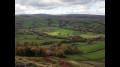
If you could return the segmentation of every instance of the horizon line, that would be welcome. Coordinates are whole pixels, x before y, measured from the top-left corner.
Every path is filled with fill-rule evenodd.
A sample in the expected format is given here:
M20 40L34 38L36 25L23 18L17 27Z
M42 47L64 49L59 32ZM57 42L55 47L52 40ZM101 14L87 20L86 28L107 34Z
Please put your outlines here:
M82 15L104 15L105 17L105 14L81 14ZM68 15L70 14L46 14L48 15ZM36 15L34 14L14 14L17 15ZM45 14L47 13L35 13L38 14ZM72 13L71 12L71 14L72 14ZM80 15L80 14L79 14L79 15Z

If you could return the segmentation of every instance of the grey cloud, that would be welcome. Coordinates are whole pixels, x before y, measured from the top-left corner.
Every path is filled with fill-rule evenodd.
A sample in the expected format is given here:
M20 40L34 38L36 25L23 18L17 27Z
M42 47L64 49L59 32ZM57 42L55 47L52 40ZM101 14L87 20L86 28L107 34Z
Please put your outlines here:
M46 8L50 9L61 6L69 5L73 5L82 4L83 5L84 4L88 4L97 0L57 0L61 2L62 3L57 2L53 2L56 0L48 0L51 2L47 2L44 0L16 0L16 2L14 3L19 4L23 6L31 6L37 8L44 9L48 9Z
M71 0L61 0L61 1L72 4L87 4L94 1L96 0L73 0L75 1Z
M21 0L17 0L19 1L16 0L16 5L17 4L19 4L23 6L29 6L41 9L51 9L56 7L60 5L58 3L50 2L48 3L43 0L23 0L25 1Z
M103 0L57 0L58 2L55 2L55 0L47 0L50 2L46 2L46 0L16 0L15 3L18 4L22 5L23 6L30 6L41 9L50 9L55 8L60 6L73 5L85 5L99 1L105 1ZM62 3L58 3L60 2L61 2Z
M30 7L26 9L26 10L30 10L28 9L33 8L39 10L49 10L59 7L72 7L77 5L84 6L85 6L84 9L90 9L88 8L92 6L91 5L95 4L96 2L103 1L103 2L106 0L15 0L15 4L19 4L21 6L28 7ZM23 12L21 13L25 12L25 10L25 9L20 9L16 7L15 8L15 12L20 12L18 13ZM104 8L104 6L101 6L101 8ZM79 11L79 8L78 9Z
M92 3L95 3L101 1L106 1L104 0L62 0L60 1L73 5L77 4L75 5L79 4L84 5Z

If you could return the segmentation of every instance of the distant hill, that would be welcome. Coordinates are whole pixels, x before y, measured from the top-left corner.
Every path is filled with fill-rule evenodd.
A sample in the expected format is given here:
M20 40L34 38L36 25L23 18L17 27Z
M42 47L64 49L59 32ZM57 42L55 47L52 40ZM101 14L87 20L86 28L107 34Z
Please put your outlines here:
M64 14L60 15L57 16L60 16L71 17L84 18L104 18L106 16L102 15L96 15L84 14Z
M28 17L33 16L53 16L49 14L21 14L19 15L15 15L18 16Z
M105 29L105 16L103 15L95 15L79 14L66 14L58 15L42 14L24 14L22 15L17 15L15 16L15 20L16 28L19 29L30 28L45 27L49 27L47 26L52 27L54 27L68 29L80 31L87 32L91 32L104 33ZM48 20L49 19L51 20Z
M20 15L15 15L18 16L22 16L26 17L35 16L39 16L43 17L48 16L52 16L65 17L70 17L83 18L104 18L106 16L102 15L96 15L84 14L66 14L56 15L44 14L22 14Z

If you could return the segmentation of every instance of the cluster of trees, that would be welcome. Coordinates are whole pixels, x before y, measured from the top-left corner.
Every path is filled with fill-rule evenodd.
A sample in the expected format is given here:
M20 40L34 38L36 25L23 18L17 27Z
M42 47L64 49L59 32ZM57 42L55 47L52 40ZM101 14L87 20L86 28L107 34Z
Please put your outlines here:
M72 48L71 46L67 47L69 46L63 46L62 43L58 42L54 43L51 47L48 48L48 47L39 46L41 45L36 46L32 47L34 46L16 46L15 49L15 55L22 56L26 56L30 57L33 56L37 57L46 56L53 56L62 57L66 57L67 54L82 54L82 50L81 52L78 48L77 50L77 47Z
M52 21L51 18L48 18L47 21L48 21L47 26L51 26L52 25Z
M33 41L31 42L26 41L22 43L20 43L17 39L16 42L16 46L34 46L38 45L38 43Z
M62 28L62 27L67 25L67 23L68 25L70 21L66 20L58 20L59 22L59 27Z
M27 35L33 35L34 34L31 30L27 31L25 29L21 29L15 33L18 33L16 34Z
M85 42L86 40L87 39L79 36L72 36L67 38L70 39L72 41L76 41Z
M45 47L41 47L37 46L37 47L23 46L21 46L17 47L19 46L15 47L15 55L21 56L25 56L29 57L34 56L47 56L45 50L46 52L46 48Z

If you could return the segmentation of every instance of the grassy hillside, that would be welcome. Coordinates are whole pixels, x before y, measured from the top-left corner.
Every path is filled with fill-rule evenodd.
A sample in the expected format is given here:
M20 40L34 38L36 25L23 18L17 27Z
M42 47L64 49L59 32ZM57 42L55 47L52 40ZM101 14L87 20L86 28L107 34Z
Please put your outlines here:
M74 18L65 17L61 18L63 17L44 17L36 16L26 17L20 16L16 16L15 21L16 21L16 25L19 25L20 28L28 28L43 27L48 26L48 23L49 21L50 23L49 27L50 26L51 27L59 27L61 24L61 28L72 29L80 31L86 32L90 31L91 32L103 33L105 30L105 19L103 18L76 18L72 17ZM51 20L48 20L49 19Z

